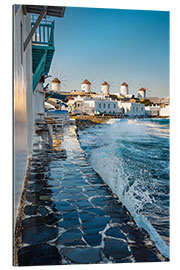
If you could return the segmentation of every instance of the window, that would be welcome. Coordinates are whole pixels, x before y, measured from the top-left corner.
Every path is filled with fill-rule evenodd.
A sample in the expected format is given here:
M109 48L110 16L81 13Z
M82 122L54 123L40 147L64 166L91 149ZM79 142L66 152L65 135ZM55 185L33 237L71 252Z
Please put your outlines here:
M104 108L106 108L106 104L104 102Z
M113 111L113 114L115 114L115 111Z
M114 104L114 108L116 108L116 104Z
M138 107L136 107L136 112L138 112Z
M143 111L143 107L142 106L141 111Z
M111 111L109 111L109 114L111 114Z
M110 108L110 104L108 104L108 108Z
M101 104L99 104L99 108L101 108Z

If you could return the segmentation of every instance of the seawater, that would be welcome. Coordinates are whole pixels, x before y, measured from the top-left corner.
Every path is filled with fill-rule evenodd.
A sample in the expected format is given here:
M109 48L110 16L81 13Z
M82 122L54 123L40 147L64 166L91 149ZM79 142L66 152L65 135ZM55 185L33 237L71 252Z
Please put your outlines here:
M107 123L81 130L78 131L80 143L82 148L85 152L88 160L94 170L99 174L130 212L138 226L143 228L147 231L159 250L164 256L169 257L169 119L122 119L120 120L111 120Z

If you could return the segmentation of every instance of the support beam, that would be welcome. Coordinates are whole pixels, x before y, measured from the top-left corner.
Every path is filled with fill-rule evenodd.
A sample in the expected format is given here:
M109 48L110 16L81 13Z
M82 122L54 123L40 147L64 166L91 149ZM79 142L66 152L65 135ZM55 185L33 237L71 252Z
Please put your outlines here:
M44 6L44 9L40 14L36 22L30 32L24 43L24 51L25 51L29 43L33 36L33 35L38 27L41 21L46 14L47 12L47 6Z

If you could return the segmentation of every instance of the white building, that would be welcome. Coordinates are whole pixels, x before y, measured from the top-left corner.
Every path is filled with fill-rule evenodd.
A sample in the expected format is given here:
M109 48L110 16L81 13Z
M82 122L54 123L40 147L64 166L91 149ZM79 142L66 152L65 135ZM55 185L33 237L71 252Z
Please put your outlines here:
M88 113L88 111L92 113L98 114L113 115L117 115L121 114L121 111L119 107L118 108L118 103L117 101L107 100L97 99L95 100L84 100L84 108L87 113Z
M118 101L118 104L119 108L123 110L123 114L130 117L141 117L145 115L145 108L144 104L137 103L133 102L124 102Z
M59 92L61 89L61 83L59 79L58 78L54 78L51 83L51 89L52 91Z
M101 93L108 95L110 92L110 86L105 80L101 85Z
M91 84L86 78L81 84L81 91L84 92L91 92Z
M160 111L159 115L162 117L169 117L170 115L170 105L168 105L165 107L160 109Z
M123 97L124 96L128 95L128 84L125 82L123 82L120 87L120 93Z
M152 106L145 106L145 114L148 116L152 117L156 117L160 115L160 110L161 110L160 106L156 105Z
M142 99L146 99L146 90L148 89L144 88L140 88L138 91L138 98Z

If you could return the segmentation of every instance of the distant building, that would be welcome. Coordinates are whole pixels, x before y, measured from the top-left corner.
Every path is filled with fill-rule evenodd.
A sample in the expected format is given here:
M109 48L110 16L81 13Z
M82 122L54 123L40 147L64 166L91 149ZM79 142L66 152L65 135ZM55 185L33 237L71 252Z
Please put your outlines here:
M118 115L121 114L121 111L119 107L118 108L118 103L117 101L98 99L94 99L78 97L73 100L69 100L68 105L70 111L74 113L96 114L114 115Z
M165 107L160 109L160 116L163 117L169 117L170 115L170 105L168 105Z
M146 99L146 90L148 89L144 88L140 88L138 91L138 98L142 99Z
M155 117L159 116L160 114L160 108L161 110L160 106L156 105L152 106L145 106L145 112L146 116Z
M61 89L61 83L59 79L58 78L54 78L51 83L51 89L52 91L59 92Z
M145 115L145 108L144 104L137 103L133 102L126 102L118 101L118 104L119 108L123 110L123 114L126 116L133 117L141 117Z
M101 85L101 93L108 95L110 91L110 86L105 80Z
M84 92L91 92L91 84L86 78L81 84L81 91Z
M120 93L123 97L124 96L128 95L128 84L125 82L123 82L120 87Z

